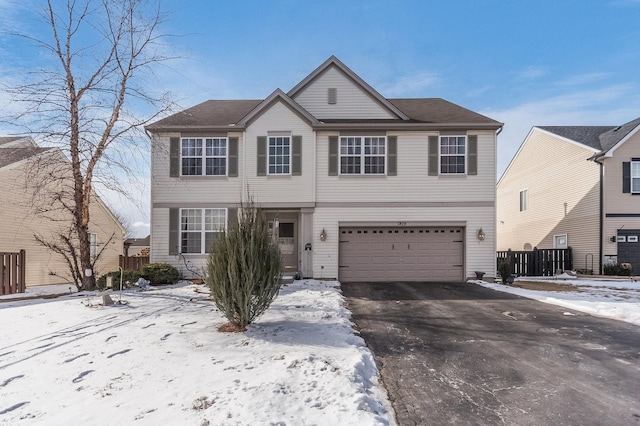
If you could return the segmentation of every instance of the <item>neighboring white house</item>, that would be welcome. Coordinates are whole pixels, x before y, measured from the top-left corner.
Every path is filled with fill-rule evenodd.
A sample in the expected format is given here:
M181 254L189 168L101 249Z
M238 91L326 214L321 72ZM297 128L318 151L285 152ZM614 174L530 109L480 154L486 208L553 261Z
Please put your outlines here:
M524 141L497 185L498 207L498 250L530 250L534 248L572 248L574 270L597 273L605 263L632 263L634 272L640 269L640 118L618 126L535 126Z
M172 263L188 276L197 274L205 264L208 245L237 214L237 207L250 195L267 214L282 252L285 268L306 277L337 278L343 281L460 281L480 271L495 275L495 221L496 137L502 123L438 98L386 99L333 55L287 93L278 89L262 100L210 100L149 125L146 130L152 134L151 261Z
M59 149L39 147L30 137L0 137L0 252L17 252L22 249L26 249L26 287L43 285L67 283L69 278L69 268L63 257L40 244L35 239L36 234L47 241L53 241L59 234L68 232L72 223L72 218L68 210L60 208L59 197L64 188L68 188L72 183L72 177L68 160ZM125 231L122 225L105 204L97 197L93 197L90 209L89 233L92 253L99 257L94 270L97 275L118 269Z

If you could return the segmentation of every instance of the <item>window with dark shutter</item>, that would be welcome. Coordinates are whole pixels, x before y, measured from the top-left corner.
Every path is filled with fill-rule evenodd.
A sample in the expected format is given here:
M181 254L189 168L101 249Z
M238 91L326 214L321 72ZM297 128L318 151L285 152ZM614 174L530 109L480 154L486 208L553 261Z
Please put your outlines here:
M267 144L267 140L266 136L258 136L257 139L257 176L266 176L266 162Z
M169 255L177 255L179 252L179 216L180 212L178 208L170 208L169 211Z
M235 137L231 137L228 141L229 145L228 154L228 165L227 172L229 177L238 177L238 150L239 138Z
M176 137L172 137L170 140L170 166L169 177L180 177L180 138Z
M397 176L397 136L387 136L387 162L388 160L387 169L387 176Z
M622 165L622 180L623 178L622 187L622 192L625 193L630 193L631 191L631 162L623 162Z
M438 136L429 136L428 141L428 176L438 176L439 174L438 168L439 160L439 143Z
M329 157L328 160L328 176L338 176L338 136L329 136L329 148L328 153Z
M477 143L477 135L469 135L467 139L467 158L468 162L467 167L467 175L477 175L478 160L477 159L477 152L478 148Z
M292 176L301 176L301 170L302 140L302 136L294 135L292 138L292 159L291 157L292 165Z

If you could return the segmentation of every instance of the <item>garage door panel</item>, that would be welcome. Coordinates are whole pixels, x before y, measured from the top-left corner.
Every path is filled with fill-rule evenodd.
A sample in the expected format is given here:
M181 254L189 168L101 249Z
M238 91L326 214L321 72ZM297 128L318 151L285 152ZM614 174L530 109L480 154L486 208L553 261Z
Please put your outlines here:
M340 228L340 250L339 257L340 267L339 278L343 281L391 281L395 280L418 281L459 281L463 279L463 228L438 227L404 228Z

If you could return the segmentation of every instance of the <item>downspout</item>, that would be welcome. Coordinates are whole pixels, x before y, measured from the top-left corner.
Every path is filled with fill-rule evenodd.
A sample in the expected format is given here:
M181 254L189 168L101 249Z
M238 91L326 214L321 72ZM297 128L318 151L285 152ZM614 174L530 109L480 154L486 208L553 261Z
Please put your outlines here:
M603 162L596 160L600 167L599 180L600 178L599 199L599 256L599 269L598 271L599 275L602 275L603 251L603 236L604 214L604 208L603 203L604 199L603 194L604 193L603 186Z

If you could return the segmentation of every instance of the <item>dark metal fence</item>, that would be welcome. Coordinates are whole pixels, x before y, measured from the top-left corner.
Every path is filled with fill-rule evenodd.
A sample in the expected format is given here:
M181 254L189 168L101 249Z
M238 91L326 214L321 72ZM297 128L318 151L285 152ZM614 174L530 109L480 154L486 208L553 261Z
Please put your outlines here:
M497 252L497 266L502 259L509 259L511 266L511 273L520 276L553 276L558 271L573 270L572 253L571 248L563 249L541 249L535 248L531 251L514 251L510 250Z
M0 263L1 267L0 282L0 295L5 295L17 293L24 293L26 289L25 279L26 275L25 271L26 267L26 253L24 249L17 253L0 253Z
M149 263L149 256L135 256L127 257L120 255L119 260L119 266L126 270L138 270L144 265Z

